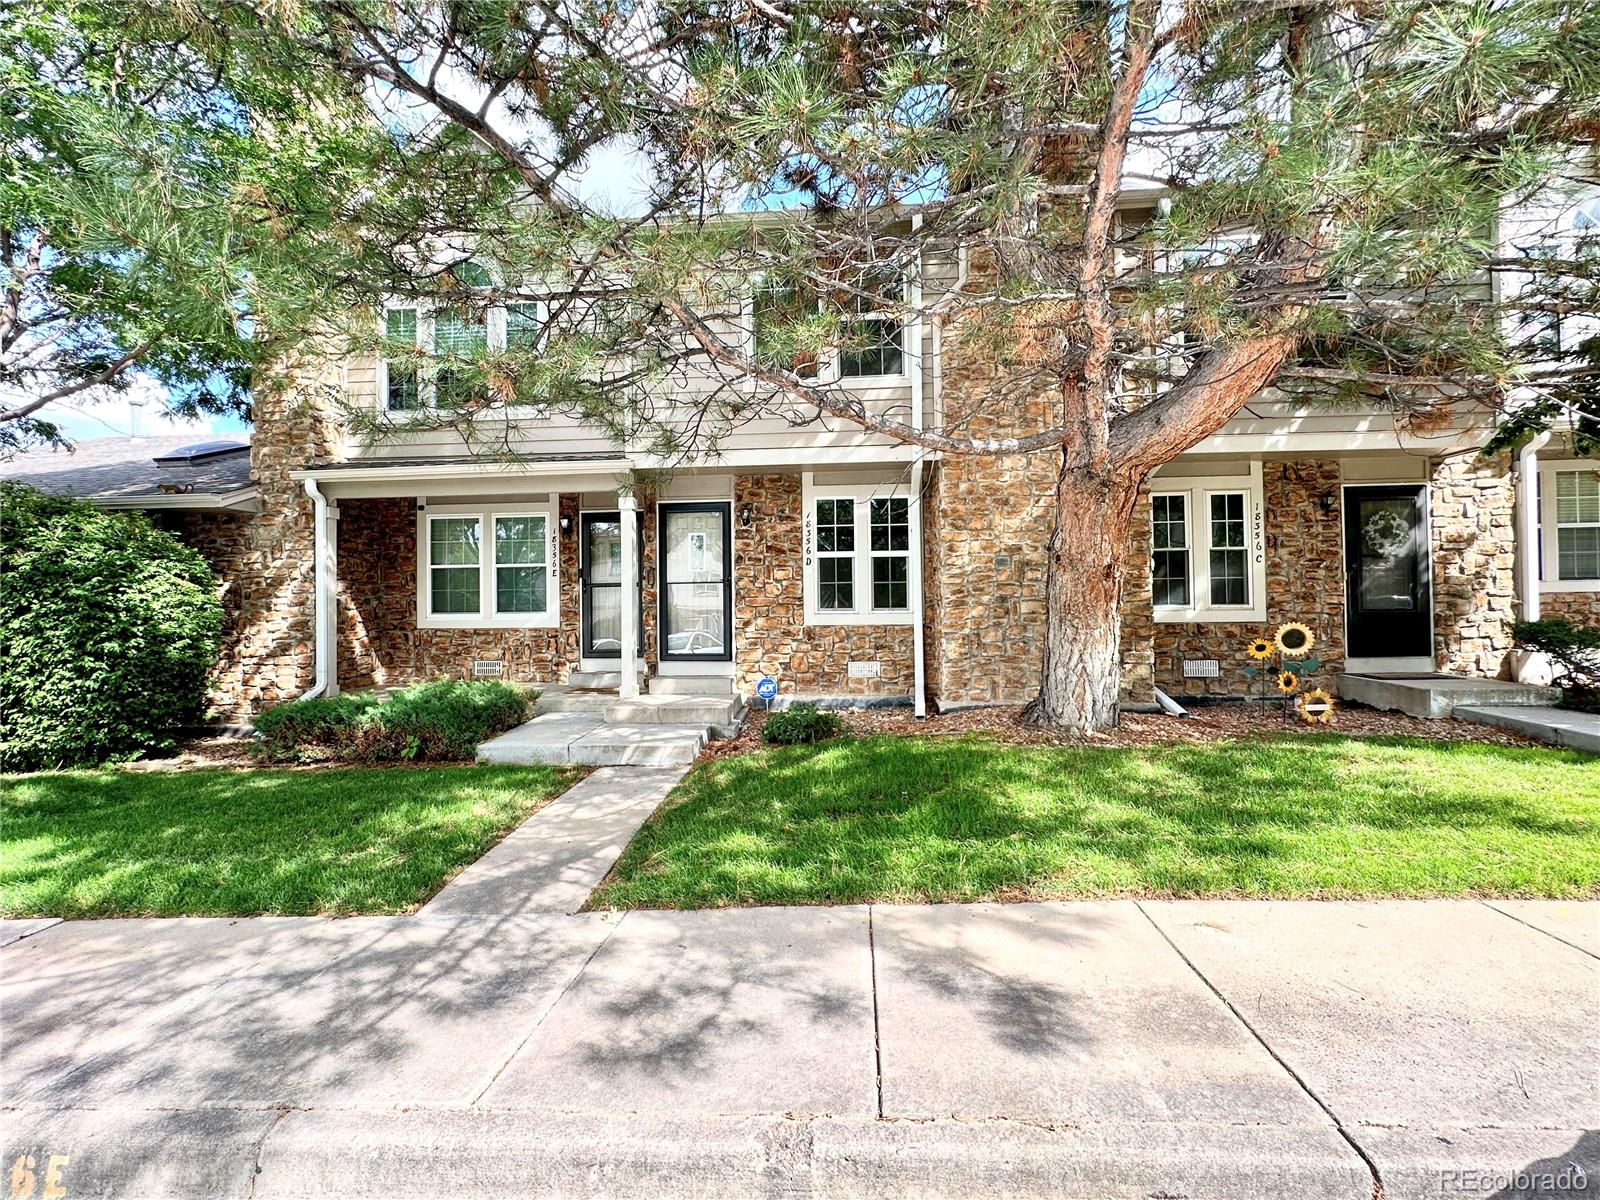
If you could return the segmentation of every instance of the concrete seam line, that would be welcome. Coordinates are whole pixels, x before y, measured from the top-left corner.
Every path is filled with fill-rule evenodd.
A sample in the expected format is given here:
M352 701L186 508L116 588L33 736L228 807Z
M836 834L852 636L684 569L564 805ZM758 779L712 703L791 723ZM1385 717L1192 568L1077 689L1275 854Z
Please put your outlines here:
M252 1168L246 1194L247 1200L252 1200L255 1194L257 1180L263 1169L262 1159L267 1141L289 1115L292 1110L288 1108L280 1110L275 1118L262 1133L255 1146L252 1158Z
M1132 903L1160 936L1204 985L1214 995L1300 1088L1326 1115L1338 1133L1366 1165L1371 1175L1375 1200L1382 1200L1385 1192L1380 1172L1374 1160L1349 1131L1333 1110L1302 1077L1271 1045L1244 1015L1197 966L1154 919L1137 898Z
M508 1054L494 1070L487 1081L470 1098L468 1105L476 1105L520 1052L583 974L603 947L607 944L628 914L624 912L609 929L554 999L537 1018Z
M1491 910L1516 922L1537 933L1550 938L1579 952L1600 961L1600 955L1593 952L1559 935L1527 921L1499 907L1487 900L1480 899L1479 902Z
M870 903L867 907L867 925L869 952L869 968L871 988L873 1017L873 1032L877 1110L877 1117L884 1118L882 1057L881 1052L881 1033L878 994L874 922L874 908Z
M52 918L50 923L39 928L19 935L4 944L0 949L6 948L43 933L58 926L63 923L64 918Z

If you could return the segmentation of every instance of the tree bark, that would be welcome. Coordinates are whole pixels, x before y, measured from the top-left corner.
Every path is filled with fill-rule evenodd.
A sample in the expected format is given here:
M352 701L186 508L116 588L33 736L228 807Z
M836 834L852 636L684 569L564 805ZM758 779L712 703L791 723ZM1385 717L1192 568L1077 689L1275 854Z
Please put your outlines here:
M1056 509L1047 562L1045 640L1039 697L1025 709L1025 719L1078 734L1113 728L1117 724L1120 687L1120 604L1124 563L1139 486L1137 477L1074 465L1064 455L1055 490Z

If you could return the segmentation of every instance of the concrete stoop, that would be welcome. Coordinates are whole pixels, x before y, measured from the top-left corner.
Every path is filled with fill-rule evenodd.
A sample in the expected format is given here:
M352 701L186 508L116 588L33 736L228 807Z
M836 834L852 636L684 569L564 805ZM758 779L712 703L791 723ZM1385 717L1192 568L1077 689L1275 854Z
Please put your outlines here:
M1341 698L1379 709L1400 711L1419 718L1442 719L1451 717L1458 706L1479 707L1551 706L1560 698L1556 689L1495 680L1436 674L1410 675L1343 674L1335 678L1336 689Z
M489 762L588 765L684 766L692 763L708 741L736 736L746 708L726 678L712 680L724 686L719 694L696 689L706 686L700 677L688 678L662 692L652 690L625 700L616 694L617 672L604 673L575 673L567 684L541 685L532 720L478 746L478 759Z
M478 746L478 760L492 763L606 766L615 765L679 766L692 763L711 736L708 725L665 722L613 722L594 712L554 712L541 715Z
M1476 706L1457 706L1453 713L1457 719L1511 730L1554 745L1600 754L1600 715L1549 706L1518 706L1506 707Z

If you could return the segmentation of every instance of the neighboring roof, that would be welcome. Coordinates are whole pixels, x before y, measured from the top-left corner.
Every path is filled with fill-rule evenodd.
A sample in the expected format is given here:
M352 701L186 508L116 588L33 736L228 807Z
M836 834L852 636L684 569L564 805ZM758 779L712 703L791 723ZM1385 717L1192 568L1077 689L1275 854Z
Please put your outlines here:
M40 448L0 462L0 479L20 482L46 492L76 496L110 508L189 509L252 508L256 492L250 480L249 445L247 435L218 439L190 434L143 437L110 437L82 440L69 449ZM170 465L157 465L156 458L178 459Z

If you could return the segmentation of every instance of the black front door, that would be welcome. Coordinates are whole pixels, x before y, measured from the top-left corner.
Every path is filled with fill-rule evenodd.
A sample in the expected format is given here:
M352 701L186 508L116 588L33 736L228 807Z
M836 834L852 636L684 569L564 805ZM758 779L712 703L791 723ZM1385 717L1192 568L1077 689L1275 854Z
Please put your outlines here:
M1424 485L1389 485L1345 488L1345 551L1347 582L1347 655L1358 658L1432 657L1431 595L1425 515L1426 491Z
M580 517L580 576L582 588L582 656L589 658L620 658L620 637L622 614L622 548L620 512L585 512ZM637 649L643 655L643 615L641 610ZM634 563L642 562L642 524Z
M721 501L659 504L660 614L661 657L663 661L730 661L732 653L731 503Z

